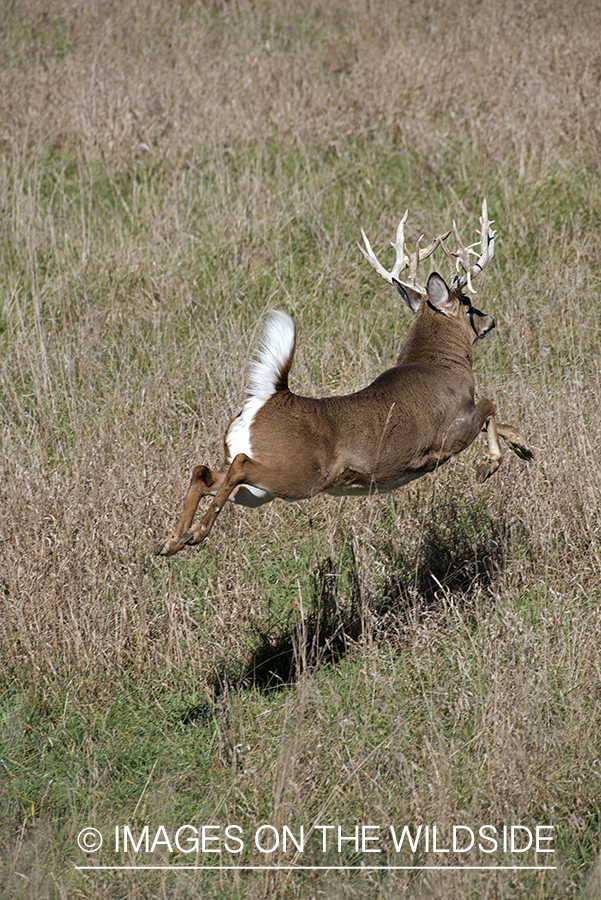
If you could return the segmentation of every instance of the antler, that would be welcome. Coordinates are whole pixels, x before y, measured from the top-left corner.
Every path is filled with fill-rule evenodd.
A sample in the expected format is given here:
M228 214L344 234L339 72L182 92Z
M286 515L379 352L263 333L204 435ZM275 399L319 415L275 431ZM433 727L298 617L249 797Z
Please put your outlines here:
M454 220L453 222L453 230L457 245L457 250L452 252L443 244L443 249L448 259L454 283L454 290L466 288L473 293L477 293L472 284L472 279L478 276L494 257L494 239L496 232L492 230L491 223L488 218L486 198L482 204L482 214L480 218L479 241L467 247L463 245ZM470 264L470 255L479 257L475 263ZM479 245L480 249L480 256L473 248ZM460 277L461 268L464 274Z
M415 252L407 254L404 238L404 228L408 215L407 209L398 226L395 241L390 243L396 254L396 260L393 268L389 271L384 268L375 255L365 232L361 228L361 233L365 244L365 248L358 244L360 251L379 275L392 285L396 281L400 281L399 276L404 269L409 269L409 277L411 281L407 286L417 289L420 293L425 293L425 288L417 284L417 271L418 265L430 256L440 244L444 247L443 241L449 236L450 231L443 235L439 235L428 247L421 249L418 245L423 238L423 234L417 241Z
M419 244L423 237L418 238L415 251L409 255L406 249L404 238L404 227L408 214L407 210L398 225L395 241L390 243L396 254L396 261L390 272L379 262L363 229L361 231L365 246L358 245L361 252L379 275L392 285L396 281L400 281L399 274L408 268L409 283L405 285L425 294L425 288L417 283L417 266L426 259L441 245L448 259L455 292L466 288L475 294L472 282L489 263L494 255L494 238L496 233L492 230L487 211L487 203L484 198L482 205L482 214L480 218L479 241L466 247L461 240L455 221L453 221L453 231L457 246L456 252L449 251L444 242L450 235L451 231L439 236L425 248L421 249ZM475 262L471 262L470 255L479 257ZM478 245L480 249L480 255L473 249Z

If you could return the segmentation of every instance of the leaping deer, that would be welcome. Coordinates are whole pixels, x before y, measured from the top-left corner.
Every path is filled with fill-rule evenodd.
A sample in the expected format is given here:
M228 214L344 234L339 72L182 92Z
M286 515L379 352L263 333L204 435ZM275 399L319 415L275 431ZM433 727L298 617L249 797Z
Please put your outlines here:
M494 319L475 308L465 290L473 291L472 282L489 263L494 253L494 236L483 201L478 243L464 247L453 221L457 250L451 253L444 243L451 231L439 236L426 248L407 253L404 239L405 213L397 229L395 242L396 262L390 272L377 259L364 232L361 251L379 275L395 288L415 316L395 365L378 376L371 384L354 394L320 399L301 397L289 391L288 378L296 346L293 320L283 311L273 311L268 318L262 342L249 369L246 401L240 414L232 421L224 437L224 461L217 470L203 465L194 467L182 511L173 536L157 547L156 555L171 556L187 545L198 545L207 538L226 500L253 508L276 499L302 500L320 493L360 496L391 491L434 470L469 446L483 429L487 431L488 453L476 472L479 483L490 477L501 464L500 435L520 458L530 461L535 456L515 426L496 424L494 404L488 399L474 400L475 385L472 368L472 344L495 327ZM424 287L417 282L417 266L441 246L451 269L451 287L434 271ZM208 494L214 497L198 525L191 527L200 500ZM398 276L407 268L409 281L401 282Z

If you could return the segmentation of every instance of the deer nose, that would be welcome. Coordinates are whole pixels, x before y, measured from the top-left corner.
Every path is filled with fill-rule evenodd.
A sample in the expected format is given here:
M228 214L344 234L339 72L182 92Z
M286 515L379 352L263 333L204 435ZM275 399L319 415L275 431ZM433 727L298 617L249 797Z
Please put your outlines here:
M476 335L476 339L482 338L495 327L495 322L492 316L487 315L472 307L469 312L470 323L472 328Z
M482 338L496 327L494 318L492 316L484 315L480 321L479 321L477 330L478 338Z

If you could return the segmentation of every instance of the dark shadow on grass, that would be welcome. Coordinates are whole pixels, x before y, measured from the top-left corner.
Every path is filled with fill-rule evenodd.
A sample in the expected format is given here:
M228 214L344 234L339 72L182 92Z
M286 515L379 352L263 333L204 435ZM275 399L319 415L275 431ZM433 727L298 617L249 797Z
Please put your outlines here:
M335 565L330 557L326 557L311 574L311 593L306 611L299 608L290 611L286 622L275 622L270 630L256 630L257 645L242 673L236 674L226 667L216 673L214 687L217 697L224 691L247 687L262 690L277 690L294 682L302 671L316 668L321 665L334 663L345 655L350 647L361 635L360 588L357 565L352 547L346 547L341 564Z
M465 607L477 590L490 589L503 572L509 543L515 536L506 521L493 521L484 506L470 505L460 499L454 499L432 513L422 529L417 551L405 552L392 539L381 546L388 575L377 597L364 588L353 547L349 545L335 564L329 556L322 560L312 573L310 597L304 610L291 610L284 621L280 620L261 630L257 629L255 649L246 664L224 664L215 674L213 687L216 698L235 690L250 688L265 691L281 689L295 682L302 672L337 662L369 632L376 639L390 629L439 606L450 596Z
M470 506L455 498L441 509L436 510L423 528L421 544L416 558L389 544L390 573L387 586L379 606L380 614L395 607L409 604L423 609L435 607L445 595L467 602L477 589L489 589L505 569L508 544L511 539L511 530L506 520L494 522L483 506Z

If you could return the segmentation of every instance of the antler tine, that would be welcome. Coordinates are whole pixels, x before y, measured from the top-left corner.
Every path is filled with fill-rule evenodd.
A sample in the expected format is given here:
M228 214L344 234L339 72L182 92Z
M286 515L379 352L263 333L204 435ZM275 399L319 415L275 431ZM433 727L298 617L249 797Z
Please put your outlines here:
M448 238L451 232L450 230L434 239L428 247L419 250L419 262L423 261L431 255L436 250L438 246L444 246L443 242ZM423 235L419 240L423 239Z
M467 287L472 293L476 293L471 280L478 276L494 257L494 239L496 232L492 230L488 215L486 198L482 205L482 214L479 220L480 224L479 234L480 240L465 248L460 238L455 222L453 222L453 230L457 245L457 251L453 253L446 252L448 257L454 257L456 273L455 278L456 286L460 289ZM470 254L478 257L477 261L470 266ZM480 244L480 255L472 249ZM464 269L464 273L459 279L460 266Z
M392 285L394 280L398 280L399 273L408 266L409 261L405 254L404 243L404 226L408 216L408 209L398 224L395 241L390 243L396 254L396 259L393 268L389 271L379 262L363 229L360 230L365 244L365 248L358 244L360 251L379 275Z
M409 268L409 285L424 293L424 289L417 284L417 271L418 265L430 256L440 244L444 247L443 241L449 236L450 231L443 235L440 235L425 248L419 248L419 243L423 239L423 235L417 240L415 252L408 255L406 251L404 237L404 228L408 215L408 209L398 224L395 241L390 243L396 254L396 259L393 268L389 271L379 262L363 229L360 230L365 244L365 248L358 244L359 248L362 253L379 275L392 285L396 281L400 281L399 275L404 269Z
M436 250L438 246L442 246L446 251L446 248L443 242L450 234L450 230L443 235L440 235L436 238L425 248L420 248L419 245L424 236L422 234L417 241L415 251L409 257L409 279L412 286L417 285L417 271L419 264L429 257Z

